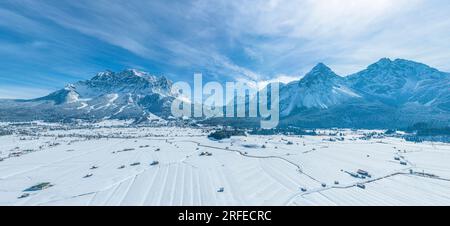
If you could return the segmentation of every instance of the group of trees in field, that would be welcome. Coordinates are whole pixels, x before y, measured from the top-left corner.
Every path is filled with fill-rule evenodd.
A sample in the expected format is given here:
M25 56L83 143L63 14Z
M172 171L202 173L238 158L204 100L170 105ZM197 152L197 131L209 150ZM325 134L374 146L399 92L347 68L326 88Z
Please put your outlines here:
M445 142L449 143L450 141L450 126L440 125L435 125L424 123L417 123L410 127L405 130L412 135L407 135L405 138L406 140L415 142L432 141L441 142Z

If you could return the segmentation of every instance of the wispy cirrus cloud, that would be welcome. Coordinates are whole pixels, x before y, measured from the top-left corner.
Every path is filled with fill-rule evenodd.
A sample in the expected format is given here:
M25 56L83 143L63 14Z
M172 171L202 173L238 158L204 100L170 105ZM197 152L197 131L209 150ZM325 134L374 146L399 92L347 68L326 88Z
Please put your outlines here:
M319 61L328 64L340 74L345 75L361 69L382 57L405 58L420 61L450 72L450 66L447 62L450 57L450 19L447 14L450 9L450 3L445 0L297 0L210 1L206 0L180 1L111 1L103 0L55 1L12 0L0 2L0 48L3 52L0 67L0 83L28 86L32 84L47 88L59 87L63 84L92 76L96 71L109 68L115 70L137 66L152 73L169 75L172 79L190 80L193 72L201 72L211 80L287 81L300 77Z

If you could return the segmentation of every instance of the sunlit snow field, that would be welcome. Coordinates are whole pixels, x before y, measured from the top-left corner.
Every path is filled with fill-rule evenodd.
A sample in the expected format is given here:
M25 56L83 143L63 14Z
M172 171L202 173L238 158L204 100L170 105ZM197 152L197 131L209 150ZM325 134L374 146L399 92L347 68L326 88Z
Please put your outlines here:
M202 129L171 127L120 127L100 125L90 128L69 129L54 124L50 125L19 126L16 134L0 136L0 205L450 205L450 145L441 143L413 143L392 137L365 140L359 139L365 131L342 130L344 141L331 141L327 130L318 136L259 136L235 137L221 141L213 141L207 138L208 131ZM53 185L37 191L23 191L44 181ZM367 171L371 177L354 177L350 173L356 173L359 169Z

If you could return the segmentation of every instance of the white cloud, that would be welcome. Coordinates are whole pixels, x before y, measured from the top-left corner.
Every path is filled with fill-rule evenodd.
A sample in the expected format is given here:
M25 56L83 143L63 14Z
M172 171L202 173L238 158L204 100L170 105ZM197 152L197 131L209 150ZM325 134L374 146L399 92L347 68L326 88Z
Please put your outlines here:
M355 72L383 57L404 58L423 62L444 70L450 70L450 66L447 62L450 56L450 47L447 40L450 40L450 18L448 14L450 7L450 2L442 0L407 0L392 1L388 0L351 0L343 1L333 0L283 1L264 2L258 7L251 7L252 1L245 5L236 2L236 7L242 9L235 18L234 24L234 36L240 39L250 36L260 35L273 38L264 41L255 51L262 54L266 60L263 64L268 67L277 68L280 73L298 73L307 66L322 61L336 67L336 71L343 75ZM249 9L248 12L241 12Z
M148 1L132 0L127 2L102 0L92 1L61 1L55 2L24 0L9 2L13 7L2 9L0 5L0 25L23 33L28 30L36 36L58 36L54 34L71 30L128 51L140 57L151 60L171 73L186 73L186 77L195 72L209 73L222 80L237 79L259 81L289 81L306 73L312 66L319 62L324 62L341 75L349 74L361 69L383 57L413 59L449 71L450 46L447 44L450 39L450 2L446 0L275 0L230 1L226 0L168 1ZM85 48L95 49L95 46L79 46L71 40L45 39L58 43L58 47L67 48L65 59L70 59L70 54ZM54 27L46 25L49 20L67 30L59 31ZM39 51L34 51L33 56L39 57ZM12 9L19 9L23 10L18 13ZM280 74L293 75L297 76L280 76Z
M297 76L292 76L288 75L280 74L271 79L267 80L259 81L258 84L258 88L261 89L262 89L271 83L279 83L288 84L292 82L297 81L301 79L301 77Z

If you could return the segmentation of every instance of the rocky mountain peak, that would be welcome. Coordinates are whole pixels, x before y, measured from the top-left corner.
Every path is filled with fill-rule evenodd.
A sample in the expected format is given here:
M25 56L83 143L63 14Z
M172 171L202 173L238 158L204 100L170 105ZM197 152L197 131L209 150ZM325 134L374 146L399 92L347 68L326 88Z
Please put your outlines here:
M309 72L301 79L299 85L301 86L305 85L309 87L314 85L331 82L332 82L341 78L329 68L329 67L322 63L319 63Z

